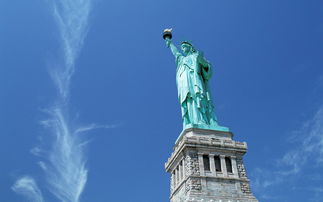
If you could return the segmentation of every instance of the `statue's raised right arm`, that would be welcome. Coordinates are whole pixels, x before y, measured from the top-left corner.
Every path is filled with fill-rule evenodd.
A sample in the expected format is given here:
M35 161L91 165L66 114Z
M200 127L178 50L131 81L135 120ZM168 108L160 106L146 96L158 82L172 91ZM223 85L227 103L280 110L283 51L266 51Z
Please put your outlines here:
M175 57L175 58L179 58L177 57L182 56L181 52L179 51L178 50L176 46L172 43L171 39L167 38L165 40L167 47L168 47L170 48L172 53Z

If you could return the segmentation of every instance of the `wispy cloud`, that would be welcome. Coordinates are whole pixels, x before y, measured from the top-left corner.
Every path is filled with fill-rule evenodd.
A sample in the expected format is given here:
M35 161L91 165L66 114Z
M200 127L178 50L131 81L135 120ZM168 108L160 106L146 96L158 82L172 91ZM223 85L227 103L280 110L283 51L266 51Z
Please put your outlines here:
M39 162L40 167L45 171L48 190L62 202L78 202L87 182L87 174L85 148L87 144L79 134L86 131L99 127L96 125L74 127L69 118L69 97L70 85L75 69L75 62L80 51L87 33L89 16L91 11L91 0L50 0L53 11L53 15L59 30L62 48L63 61L61 66L56 66L50 69L50 74L57 89L58 95L54 105L47 110L49 118L41 122L44 127L51 129L52 133L52 137L49 149L42 149L38 147L32 150L33 154L45 157L44 161ZM43 201L41 193L33 179L29 177L24 177L17 181L13 188L17 192L23 193L33 201Z
M318 165L323 166L323 105L317 111L311 120L307 121L300 130L296 131L297 136L295 140L300 146L286 153L281 160L281 163L286 165L291 166L295 174L298 173L305 163L307 163L310 159L315 161Z
M51 110L51 118L48 122L54 136L51 148L48 153L48 161L45 161L41 166L45 172L49 186L49 190L62 202L78 202L86 184L87 180L86 160L84 150L84 146L83 141L80 136L74 135L74 131L79 129L73 130L66 118L67 117L66 112L60 107L56 107Z
M311 178L308 174L308 170L312 168L323 168L323 106L321 106L310 120L306 121L301 128L293 132L289 139L288 146L289 149L280 158L273 161L270 169L264 168L256 168L252 173L253 179L253 186L257 192L266 195L266 190L270 187L285 183L291 180L302 179L301 176L306 176L306 180L310 181L322 179L317 176ZM317 187L318 186L309 189L317 195L323 196L323 191L322 193L323 186ZM301 187L305 190L305 189L310 187ZM297 187L293 188L297 190Z
M121 124L104 125L96 124L93 123L93 124L88 125L77 128L74 133L76 135L84 133L88 131L90 131L96 129L108 129L115 128Z
M44 202L42 194L35 181L32 177L26 176L25 176L16 181L16 183L12 186L12 190L16 192L17 193L24 195L29 201L34 202Z
M69 86L73 75L75 70L75 62L78 55L82 47L85 38L87 33L88 26L88 22L91 10L91 0L52 0L53 6L53 12L55 20L58 26L59 31L62 44L65 65L61 68L57 68L52 71L52 76L55 83L62 99L67 99L69 92Z

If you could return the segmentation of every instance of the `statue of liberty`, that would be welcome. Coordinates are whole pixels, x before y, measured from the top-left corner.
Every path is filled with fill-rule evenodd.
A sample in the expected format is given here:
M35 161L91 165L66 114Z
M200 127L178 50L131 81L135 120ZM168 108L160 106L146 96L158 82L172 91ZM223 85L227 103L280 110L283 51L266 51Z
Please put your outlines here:
M182 41L181 46L182 54L171 41L172 36L171 29L165 29L163 37L166 42L166 46L170 48L172 53L175 57L177 67L176 72L176 81L178 92L178 97L181 108L181 112L183 121L183 129L190 128L196 128L211 129L225 131L229 131L229 129L218 125L214 110L209 88L208 83L212 75L212 66L204 57L202 53L196 50L192 44L188 41Z

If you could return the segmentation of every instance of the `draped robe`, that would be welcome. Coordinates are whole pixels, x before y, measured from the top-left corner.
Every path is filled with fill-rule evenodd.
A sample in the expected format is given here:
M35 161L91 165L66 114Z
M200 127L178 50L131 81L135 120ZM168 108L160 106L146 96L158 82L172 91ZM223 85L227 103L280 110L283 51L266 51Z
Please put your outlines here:
M196 51L184 56L181 54L177 54L176 57L177 70L176 71L176 80L178 91L178 97L181 108L182 115L184 128L189 124L200 125L217 125L215 116L213 111L213 107L210 94L208 87L208 81L211 77L212 73L211 65L204 58L201 53Z

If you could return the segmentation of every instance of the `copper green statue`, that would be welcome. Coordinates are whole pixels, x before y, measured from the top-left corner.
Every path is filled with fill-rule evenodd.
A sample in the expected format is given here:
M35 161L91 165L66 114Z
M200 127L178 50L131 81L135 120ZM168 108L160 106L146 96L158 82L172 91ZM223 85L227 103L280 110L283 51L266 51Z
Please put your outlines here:
M178 92L178 97L181 108L183 123L183 129L190 128L199 128L225 131L229 131L228 128L218 125L216 116L215 115L209 87L208 86L208 82L212 75L212 66L203 56L202 52L196 50L190 42L184 40L181 44L181 48L182 52L178 51L175 45L171 42L172 34L171 29L165 29L163 34L167 47L169 47L175 58L177 67L176 72L176 80Z

